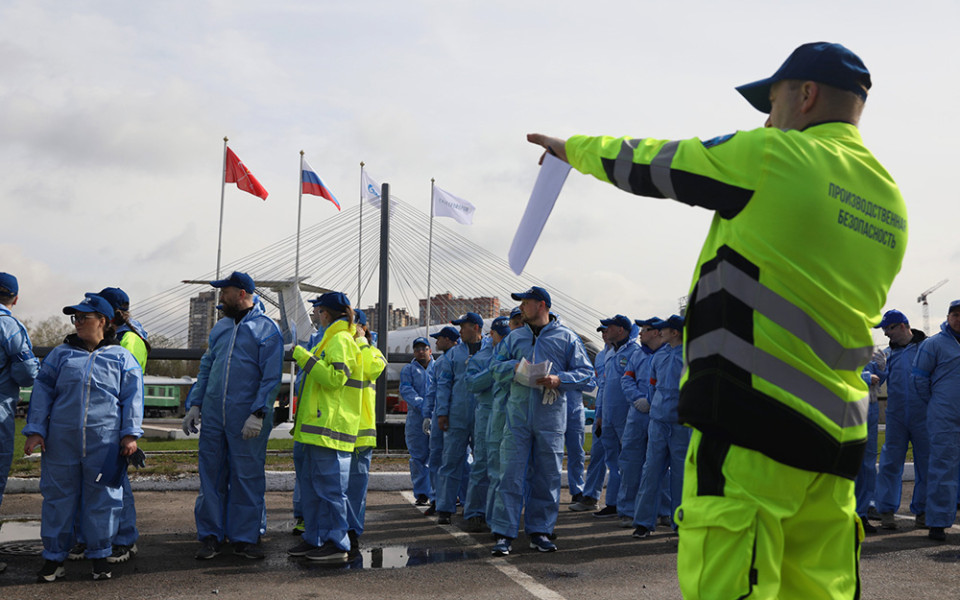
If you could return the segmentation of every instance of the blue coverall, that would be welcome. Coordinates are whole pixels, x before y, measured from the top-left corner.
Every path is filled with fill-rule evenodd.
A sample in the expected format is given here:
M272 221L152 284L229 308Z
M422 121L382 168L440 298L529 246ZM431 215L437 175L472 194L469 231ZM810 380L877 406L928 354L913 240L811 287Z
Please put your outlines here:
M583 393L577 389L566 392L567 410L567 424L564 437L567 459L567 481L569 494L573 497L583 493L585 482L585 451L584 447L585 437L585 409L583 403Z
M603 427L602 420L602 404L605 376L604 370L605 356L607 349L605 348L595 355L595 370L596 394L594 410L594 421L592 425L592 441L590 453L590 461L586 473L583 493L584 497L599 500L607 473L607 465L606 452L602 436ZM611 497L608 490L606 498L606 504L615 504L617 497ZM601 434L596 433L599 425Z
M33 355L32 346L26 330L6 306L0 304L0 506L13 458L15 430L15 412L19 397L20 388L30 387L38 373L40 366L39 360Z
M430 438L423 430L424 411L423 406L427 390L428 378L434 369L436 362L432 358L425 368L416 359L404 366L400 375L399 394L407 404L407 413L405 425L405 439L407 448L410 454L410 471L414 496L425 495L429 498L433 496L429 468L429 444Z
M466 378L467 367L472 358L468 344L462 341L445 353L444 360L438 367L435 417L445 416L449 418L448 429L443 432L443 451L437 486L437 512L456 513L457 497L464 503L464 518L478 514L485 508L477 497L473 507L468 507L466 503L467 494L460 496L460 490L469 483L469 474L473 467L464 470L461 462L470 450L476 415L476 397L468 388ZM479 458L475 454L474 465Z
M914 464L914 488L909 511L916 515L925 513L927 489L928 467L930 448L927 427L927 404L919 398L911 379L912 366L920 344L926 337L924 333L914 329L914 338L905 346L891 344L885 351L887 358L887 401L885 413L886 428L884 445L881 451L877 478L876 499L877 508L880 513L892 513L900 509L903 471L908 445L912 445Z
M502 474L502 468L500 460L500 450L506 425L506 404L509 391L509 382L504 382L494 376L492 384L493 388L493 395L486 436L488 487L485 515L492 515ZM498 348L503 344L503 339L499 345L493 346L491 360L488 366L488 370L493 366Z
M679 397L679 384L683 363L683 344L673 347L665 345L654 355L651 368L651 384L653 388L653 397L651 403L646 460L642 473L635 509L634 524L654 531L659 510L661 494L661 484L665 472L670 469L671 514L672 516L681 502L684 464L692 429L679 424L677 412Z
M948 528L953 525L957 510L958 488L958 471L960 467L960 333L954 332L945 321L941 326L941 331L922 342L917 351L913 368L913 382L920 400L927 403L927 419L930 450L927 485L926 526Z
M274 401L281 379L283 344L281 333L274 320L264 313L261 302L254 296L254 305L238 324L233 318L225 317L217 322L209 335L208 348L201 359L197 380L187 397L186 408L200 406L202 423L199 439L199 462L200 490L194 507L198 540L214 535L217 540L257 544L265 529L265 460L267 443L272 426ZM245 441L241 436L242 427L249 416L260 409L265 412L260 436Z
M104 342L91 353L76 334L71 334L65 343L53 349L43 362L34 384L26 424L21 432L26 436L37 434L44 438L45 449L42 455L40 489L43 499L41 529L44 559L63 562L75 540L75 517L80 510L80 528L86 541L85 557L89 559L105 558L112 553L112 543L118 529L122 507L122 491L118 476L115 487L96 482L98 475L115 472L126 462L120 455L120 441L127 436L141 437L142 433L143 403L142 371L134 356L115 340Z
M123 492L123 505L117 534L114 540L114 545L132 546L140 536L136 526L136 511L134 498L126 470L123 471L121 485ZM132 328L125 324L118 327L116 336L120 341L125 334L137 335L144 340L148 340L148 335L140 322L131 318L129 321Z
M865 519L871 504L876 505L875 500L877 473L879 406L877 395L878 389L886 378L887 372L881 369L876 361L872 361L862 370L862 377L869 388L868 429L867 442L860 470L855 480L856 513ZM873 374L880 378L880 382L875 385L871 383Z
M610 471L607 483L607 505L615 504L618 500L622 471L618 461L622 450L622 442L631 405L623 391L621 380L634 353L641 349L637 339L638 328L635 328L619 346L610 346L605 355L604 404L602 430L607 465Z
M557 518L562 481L563 437L566 427L567 408L564 393L569 390L584 390L593 385L593 369L581 340L573 331L561 324L558 318L552 317L536 337L528 324L511 332L496 351L497 363L493 366L495 377L501 381L511 381L507 405L507 419L501 449L502 477L492 516L487 516L492 530L498 536L513 539L518 535L520 518L523 511L525 531L530 534L552 534ZM512 380L515 368L523 357L532 363L552 362L550 374L560 377L559 396L553 403L543 404L544 391L538 387L527 387ZM524 483L528 465L530 469L529 496L524 507Z
M494 345L490 339L486 338L482 347L468 362L465 375L467 390L474 395L476 403L474 425L472 436L474 461L470 470L470 475L463 515L465 519L476 517L487 517L487 501L490 483L488 459L487 436L495 392L493 375L489 368L494 356Z

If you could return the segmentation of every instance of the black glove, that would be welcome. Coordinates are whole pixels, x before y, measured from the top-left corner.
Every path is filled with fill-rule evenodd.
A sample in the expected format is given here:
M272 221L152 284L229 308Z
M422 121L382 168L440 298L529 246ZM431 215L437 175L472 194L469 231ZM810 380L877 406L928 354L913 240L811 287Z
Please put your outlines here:
M138 448L134 453L126 457L127 462L129 466L137 467L135 468L139 469L145 467L145 455L143 451Z

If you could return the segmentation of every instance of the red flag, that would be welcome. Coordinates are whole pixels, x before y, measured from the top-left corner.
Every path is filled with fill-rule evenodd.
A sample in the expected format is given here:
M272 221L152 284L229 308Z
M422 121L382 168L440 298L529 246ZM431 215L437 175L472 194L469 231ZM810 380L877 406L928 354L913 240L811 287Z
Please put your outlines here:
M239 189L259 197L266 201L268 192L253 175L250 171L233 151L228 146L227 150L225 178L225 183L236 183Z

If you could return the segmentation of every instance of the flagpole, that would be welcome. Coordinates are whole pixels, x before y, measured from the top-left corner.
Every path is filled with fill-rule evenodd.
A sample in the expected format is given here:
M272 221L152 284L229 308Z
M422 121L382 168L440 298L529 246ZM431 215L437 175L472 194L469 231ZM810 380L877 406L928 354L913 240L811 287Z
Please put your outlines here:
M358 256L358 290L355 302L355 306L360 307L360 298L362 282L362 276L361 272L362 264L362 222L364 198L363 189L364 182L363 175L363 171L365 164L362 160L360 163L361 168L360 189L360 216L359 233Z
M217 252L216 279L220 280L221 258L224 203L226 170L227 148L228 137L226 135L223 139L224 144L223 151L223 158L221 176L221 197L219 221L218 246Z
M426 311L426 334L428 337L430 333L431 291L432 257L432 235L434 215L434 191L435 179L431 177L430 212L429 237L428 246L428 265Z
M298 186L298 201L297 224L296 249L295 262L295 274L294 281L297 291L299 291L299 260L300 244L301 222L302 203L303 173L304 151L300 150L300 170L299 174L300 182Z

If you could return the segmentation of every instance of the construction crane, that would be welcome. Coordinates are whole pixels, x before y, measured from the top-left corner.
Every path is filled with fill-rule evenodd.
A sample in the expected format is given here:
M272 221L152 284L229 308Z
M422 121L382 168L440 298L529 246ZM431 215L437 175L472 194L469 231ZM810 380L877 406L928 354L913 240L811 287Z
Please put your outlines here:
M920 294L917 300L922 306L922 313L924 325L924 333L928 335L930 334L929 309L927 298L930 294L948 282L948 279L944 279Z

